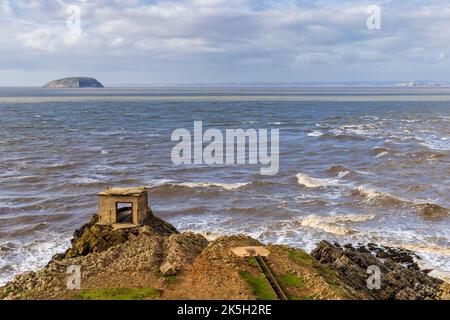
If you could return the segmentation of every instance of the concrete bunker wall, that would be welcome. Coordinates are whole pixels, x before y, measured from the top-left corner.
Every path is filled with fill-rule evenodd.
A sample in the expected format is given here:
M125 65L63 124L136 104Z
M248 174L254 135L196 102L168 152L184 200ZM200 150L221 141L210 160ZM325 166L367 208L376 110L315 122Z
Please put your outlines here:
M118 223L117 218L117 203L131 203L133 208L133 212L132 221L133 224L142 224L146 218L149 213L148 198L147 193L142 195L136 196L107 195L99 195L99 223L104 224L113 224Z

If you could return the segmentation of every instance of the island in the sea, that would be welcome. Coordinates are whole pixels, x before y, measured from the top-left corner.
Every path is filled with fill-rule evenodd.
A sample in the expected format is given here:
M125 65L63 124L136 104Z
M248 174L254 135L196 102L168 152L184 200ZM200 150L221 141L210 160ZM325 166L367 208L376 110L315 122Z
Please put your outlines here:
M44 88L104 88L104 87L100 82L93 78L83 77L69 77L71 78L66 78L52 81L45 85Z

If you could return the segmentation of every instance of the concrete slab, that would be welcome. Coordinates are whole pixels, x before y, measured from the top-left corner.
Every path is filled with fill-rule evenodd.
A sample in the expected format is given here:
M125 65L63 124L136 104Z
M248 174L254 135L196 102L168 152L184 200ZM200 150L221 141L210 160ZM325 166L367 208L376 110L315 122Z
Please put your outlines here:
M254 255L259 255L263 257L267 257L270 253L270 251L265 248L261 246L244 246L242 247L236 247L231 249L232 253L239 257L247 257L251 256L250 252L253 252Z
M98 195L105 196L139 196L147 193L147 189L144 187L114 187L112 188L108 188L98 194Z

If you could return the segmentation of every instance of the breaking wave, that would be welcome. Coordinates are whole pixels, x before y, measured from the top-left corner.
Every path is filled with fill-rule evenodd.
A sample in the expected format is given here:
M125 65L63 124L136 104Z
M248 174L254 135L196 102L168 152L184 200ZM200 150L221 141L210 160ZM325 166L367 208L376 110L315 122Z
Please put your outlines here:
M296 176L298 184L302 185L307 188L317 188L321 187L332 186L338 184L334 179L332 179L314 178L302 173L298 173Z
M450 212L450 210L444 207L440 206L436 204L428 203L422 203L424 204L419 204L415 205L415 206L424 217L429 218L445 218L449 216Z
M423 202L419 200L410 200L394 196L389 193L376 190L367 186L363 185L352 191L352 195L356 196L375 203L379 203L385 205L401 205L409 207L413 210L416 210L423 218L432 219L441 219L448 218L450 214L450 209L447 208L434 203L429 203Z
M170 180L161 180L157 180L149 184L149 188L154 189L160 187L173 187L196 188L205 188L214 187L223 189L228 190L234 190L251 184L251 182L233 183L206 182L187 182L177 183Z
M352 195L360 197L363 198L369 201L378 202L385 204L390 204L392 205L404 203L408 202L409 201L399 198L395 197L392 195L390 193L376 190L366 185L361 185L356 189L352 191Z
M1 273L0 280L0 286L13 279L14 275L29 271L36 270L45 266L49 259L56 253L65 251L70 246L70 236L58 234L51 232L47 232L45 239L39 241L35 240L29 243L13 242L8 242L0 246L0 252L7 253L7 256L0 255L0 269Z
M336 176L339 178L342 178L350 174L354 174L354 172L344 166L340 165L335 165L337 166L331 166L328 170L327 168L326 172L331 175Z
M102 182L102 180L100 179L88 177L79 177L77 178L73 178L71 182L75 184L101 184Z
M191 188L200 188L217 187L222 188L226 190L234 190L245 186L249 184L250 184L250 182L242 183L222 183L202 182L188 182L184 183L180 183L176 185Z
M374 158L378 158L377 159L389 154L390 150L385 148L380 147L376 147L372 149L372 153L374 156Z
M315 215L309 215L300 221L300 226L308 227L320 230L329 233L343 236L357 233L358 232L354 229L347 226L345 224L352 223L362 222L374 219L376 217L373 215L346 215L328 216L324 217Z
M318 130L314 130L310 132L307 135L307 136L312 137L319 137L324 135L324 133L322 131Z

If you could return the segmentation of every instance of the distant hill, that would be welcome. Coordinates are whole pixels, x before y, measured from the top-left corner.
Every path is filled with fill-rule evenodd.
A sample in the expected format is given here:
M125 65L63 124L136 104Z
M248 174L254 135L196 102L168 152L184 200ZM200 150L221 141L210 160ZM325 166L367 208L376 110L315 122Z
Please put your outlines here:
M100 82L93 78L81 77L73 77L69 78L66 78L52 81L45 85L44 88L102 88L104 87Z

